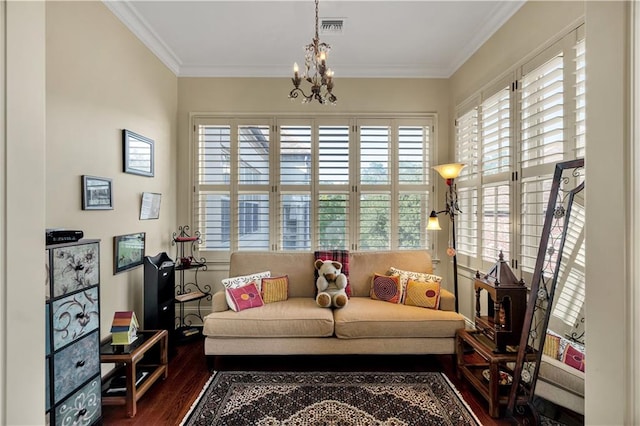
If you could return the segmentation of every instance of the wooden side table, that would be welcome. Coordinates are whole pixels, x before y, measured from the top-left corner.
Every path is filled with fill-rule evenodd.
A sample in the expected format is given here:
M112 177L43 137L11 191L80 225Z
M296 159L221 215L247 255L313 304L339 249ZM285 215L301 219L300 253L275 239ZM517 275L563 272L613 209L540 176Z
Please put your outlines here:
M131 345L111 345L111 336L102 341L100 348L100 363L115 363L117 367L104 378L104 383L108 383L111 379L124 370L126 377L126 392L122 395L107 396L103 392L102 401L103 405L126 405L128 417L134 417L137 410L137 402L160 377L164 380L168 377L168 357L167 353L168 341L168 332L164 330L152 330L148 331L138 330L138 337ZM147 376L136 386L137 370L149 372ZM150 352L151 348L157 348L159 352L152 357Z
M495 344L482 333L471 330L460 329L456 333L456 345L457 375L460 380L463 376L489 402L489 415L495 418L500 416L500 405L507 406L511 385L500 385L501 372L506 373L512 377L513 371L509 366L516 362L517 352L495 352L496 348ZM533 352L526 356L528 361L535 361L537 355ZM474 350L470 353L465 353L465 343ZM523 399L521 403L527 403Z

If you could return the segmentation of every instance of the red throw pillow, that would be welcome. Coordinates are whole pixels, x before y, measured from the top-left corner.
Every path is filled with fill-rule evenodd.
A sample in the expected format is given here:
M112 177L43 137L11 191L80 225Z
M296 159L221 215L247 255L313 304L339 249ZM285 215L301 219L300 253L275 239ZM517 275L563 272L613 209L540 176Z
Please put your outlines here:
M585 371L585 357L583 353L571 345L569 343L566 347L562 357L562 362L583 372Z
M314 251L314 261L319 259L324 260L330 260L340 262L342 266L341 272L346 276L347 280L347 285L345 291L349 299L351 296L351 290L349 278L349 254L348 250L326 250L322 251ZM318 276L318 271L314 267L314 285L317 280Z
M252 282L244 286L237 288L226 289L230 297L230 299L233 305L232 309L237 312L247 309L260 307L264 304L259 291L255 283Z

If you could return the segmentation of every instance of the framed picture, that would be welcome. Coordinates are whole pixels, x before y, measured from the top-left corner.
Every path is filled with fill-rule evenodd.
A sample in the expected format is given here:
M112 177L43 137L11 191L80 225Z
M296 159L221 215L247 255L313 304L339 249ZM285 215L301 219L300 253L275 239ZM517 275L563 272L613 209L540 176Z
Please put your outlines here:
M143 260L145 251L145 232L140 233L128 234L114 237L114 274L134 268L143 264Z
M112 180L108 178L97 177L93 176L84 175L81 177L82 181L82 210L108 210L113 209L113 195Z
M154 177L154 141L124 128L123 133L123 146L124 168L124 172L134 174L151 177Z
M161 194L157 193L144 192L142 195L142 198L140 214L140 220L157 219L159 218L161 199Z

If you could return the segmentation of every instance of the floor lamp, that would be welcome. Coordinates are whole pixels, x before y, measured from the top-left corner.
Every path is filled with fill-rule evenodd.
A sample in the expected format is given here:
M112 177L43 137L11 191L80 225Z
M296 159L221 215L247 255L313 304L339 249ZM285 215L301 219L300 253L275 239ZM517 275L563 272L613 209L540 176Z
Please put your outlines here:
M455 307L455 311L458 312L458 279L457 262L456 241L455 218L456 213L460 212L458 205L458 199L457 192L454 181L459 175L461 171L466 165L461 163L452 163L432 167L445 179L448 189L446 195L446 205L444 210L438 211L432 210L427 225L427 230L441 230L438 219L438 215L444 213L450 218L451 224L451 230L452 234L451 243L447 250L447 254L453 258L454 285Z

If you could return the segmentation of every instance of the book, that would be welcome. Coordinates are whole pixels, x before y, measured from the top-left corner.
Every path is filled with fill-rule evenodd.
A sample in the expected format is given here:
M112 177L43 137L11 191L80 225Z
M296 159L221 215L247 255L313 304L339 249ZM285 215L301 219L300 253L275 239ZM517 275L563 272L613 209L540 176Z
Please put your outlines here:
M110 394L126 392L126 375L121 375L113 378L110 383L108 388L105 392L106 394ZM137 371L135 384L136 388L149 374L149 371Z

